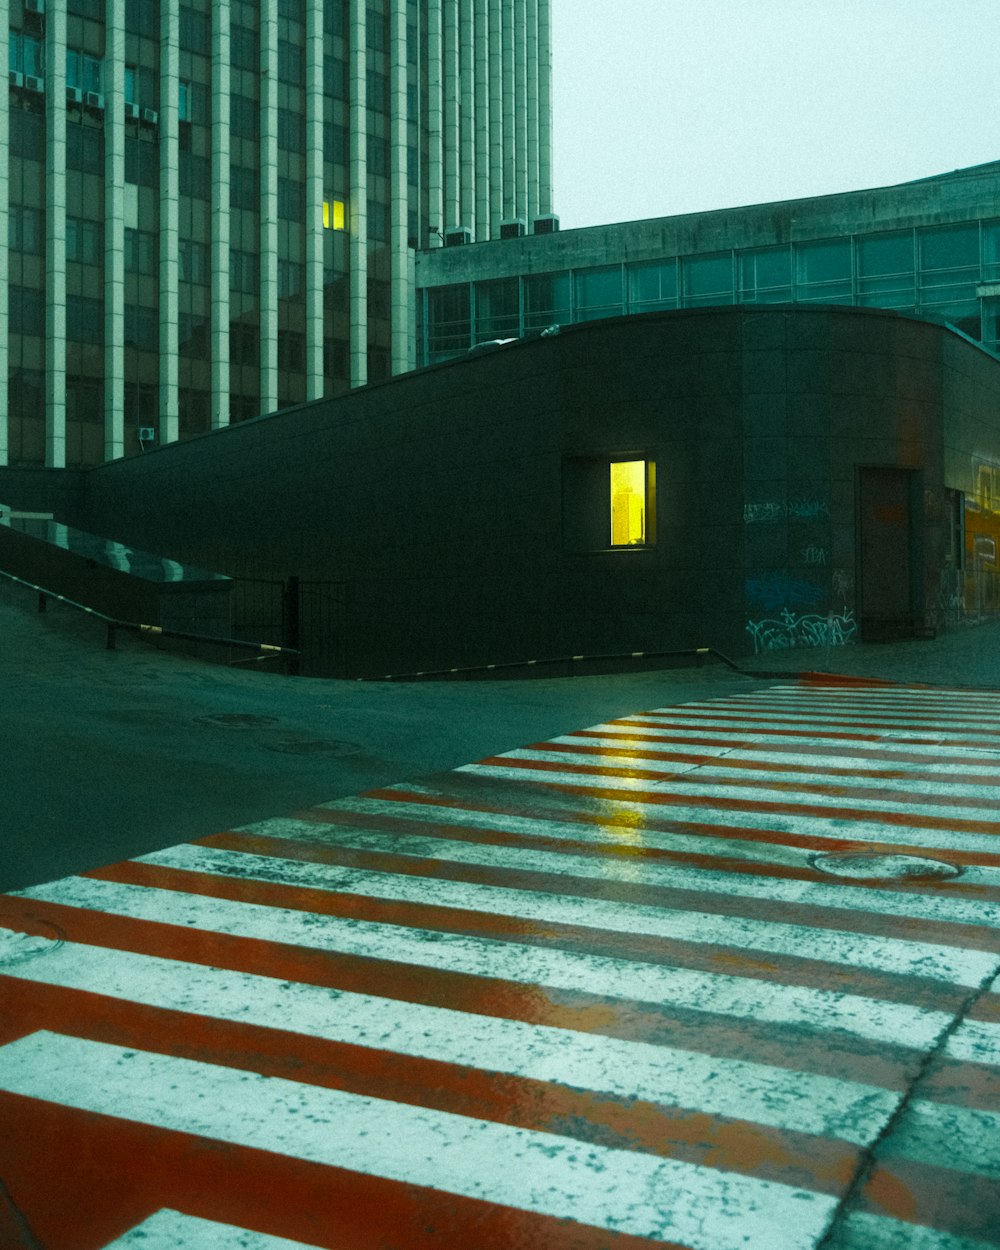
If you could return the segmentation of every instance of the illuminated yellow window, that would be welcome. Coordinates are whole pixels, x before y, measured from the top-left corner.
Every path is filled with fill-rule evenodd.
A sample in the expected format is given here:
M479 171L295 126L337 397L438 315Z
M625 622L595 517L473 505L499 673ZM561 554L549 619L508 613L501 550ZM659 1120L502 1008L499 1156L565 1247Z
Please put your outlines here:
M345 230L345 203L341 200L334 199L323 203L323 225L325 229Z
M610 475L611 546L616 547L644 545L651 541L648 490L652 475L647 473L647 468L652 468L651 462L643 460L628 461L610 462Z

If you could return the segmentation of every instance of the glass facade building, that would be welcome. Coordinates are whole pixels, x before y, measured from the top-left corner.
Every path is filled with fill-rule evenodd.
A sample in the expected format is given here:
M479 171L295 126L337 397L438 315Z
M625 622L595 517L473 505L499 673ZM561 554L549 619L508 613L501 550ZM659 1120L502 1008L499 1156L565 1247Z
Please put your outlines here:
M414 251L522 232L551 214L550 0L0 0L0 26L7 29L9 84L0 101L0 318L0 464L90 465L390 376L415 364Z
M1000 350L1000 162L900 186L818 198L564 232L556 238L536 238L477 246L459 257L422 255L418 262L421 314L419 358L423 365L454 357L479 342L523 336L553 323L571 323L658 310L732 304L821 303L888 308L951 324L994 351Z

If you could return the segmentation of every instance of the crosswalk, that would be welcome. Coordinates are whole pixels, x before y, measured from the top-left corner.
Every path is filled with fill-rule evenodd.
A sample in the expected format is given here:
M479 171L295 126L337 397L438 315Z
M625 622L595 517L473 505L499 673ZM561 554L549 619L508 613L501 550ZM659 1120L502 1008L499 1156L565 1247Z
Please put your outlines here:
M644 712L537 743L416 783L398 784L0 897L0 1246L21 1250L639 1250L987 1250L1000 1242L1000 694L812 681Z

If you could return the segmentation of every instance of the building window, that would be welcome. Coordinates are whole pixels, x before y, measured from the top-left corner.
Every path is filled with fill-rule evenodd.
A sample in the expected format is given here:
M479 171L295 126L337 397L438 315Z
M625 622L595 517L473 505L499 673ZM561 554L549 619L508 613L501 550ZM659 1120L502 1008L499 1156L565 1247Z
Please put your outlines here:
M347 128L340 124L329 121L324 123L323 132L324 160L332 164L346 165L348 158L348 135Z
M159 32L158 9L157 0L126 0L125 11L126 31L154 39L158 37Z
M67 49L66 82L68 87L74 87L86 92L100 93L102 89L102 61L75 49Z
M647 520L647 468L650 463L644 460L612 461L610 467L610 522L612 547L646 546L649 540Z
M259 73L259 49L256 31L243 25L232 24L230 34L230 48L231 64L234 69L241 69Z
M8 285L8 328L10 333L38 336L44 334L45 318L44 292L35 288L12 284Z
M179 12L179 43L181 49L207 56L210 49L210 22L207 14L196 11L191 6L181 5Z
M427 294L428 308L428 350L431 361L467 351L471 345L471 307L470 286L464 283L429 290Z
M688 307L728 304L733 303L733 262L731 253L727 252L701 256L685 257L682 263L682 285L684 305Z
M801 301L817 301L831 303L853 303L851 239L844 238L795 245L795 262L796 300Z
M303 266L294 260L278 259L278 279L279 297L287 298L296 296L301 292L303 283Z
M520 334L519 281L516 277L479 282L475 286L476 314L476 341L480 342L506 338L517 338Z
M137 305L126 304L124 311L124 340L127 345L133 345L139 350L155 352L159 345L159 330L157 313L155 309Z
M277 190L278 208L278 217L293 221L301 221L304 213L304 203L301 183L291 178L279 177Z
M336 199L323 202L323 228L341 231L345 229L345 201Z
M42 40L12 29L9 33L9 70L42 79L44 75L44 46Z
M256 253L235 249L229 249L230 285L231 290L248 294L254 294L258 291L259 277L259 258Z
M104 321L104 311L103 302L97 299L76 295L67 295L66 300L66 334L68 340L84 343L103 343Z
M247 139L256 139L258 132L258 108L256 102L251 98L237 94L232 94L230 100L230 126L232 133L235 137Z
M67 124L66 167L80 172L102 175L104 167L104 153L103 132L98 128L92 126L76 125L71 129Z
M43 219L40 210L23 205L11 204L9 220L10 232L10 249L21 253L40 255L44 249L44 240Z
M208 249L206 244L188 239L181 239L179 245L178 255L179 263L179 280L196 283L205 283L208 279Z
M287 40L278 40L278 72L280 80L294 86L301 86L304 80L303 59L303 52L302 47Z
M66 260L90 264L100 264L103 249L102 228L99 223L74 217L67 216L65 226ZM126 230L126 239L130 232Z
M739 302L762 303L792 302L791 250L788 245L776 247L744 252L738 255L739 285Z
M570 285L568 272L528 275L524 280L524 330L540 329L554 323L567 323L570 319Z
M301 113L291 109L279 108L278 113L278 147L283 150L294 152L301 152L304 146L304 119Z
M241 166L233 165L230 170L230 207L252 211L256 210L259 206L259 195L257 170Z
M151 275L157 274L157 235L151 232L126 228L124 234L124 262L126 271Z
M675 260L669 259L627 265L629 306L631 312L642 312L677 307L677 265Z
M912 306L915 302L914 283L914 238L911 230L858 237L856 241L856 260L858 272L858 302L867 306L900 307Z
M575 321L585 321L623 314L623 286L621 265L576 271L574 276L575 286Z

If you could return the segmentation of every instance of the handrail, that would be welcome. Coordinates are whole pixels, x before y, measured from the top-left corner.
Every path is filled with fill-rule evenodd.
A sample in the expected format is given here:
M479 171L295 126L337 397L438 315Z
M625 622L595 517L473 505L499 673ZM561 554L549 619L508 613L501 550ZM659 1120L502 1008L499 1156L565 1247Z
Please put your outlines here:
M51 598L96 618L107 626L107 636L106 649L115 650L117 630L123 630L140 634L150 634L167 638L253 650L267 656L276 655L298 657L301 653L296 649L239 639L197 634L144 623L126 621L112 617L93 608L0 569L0 576L37 592L39 596L38 611L45 612L47 600Z
M767 679L804 677L808 674L791 671L770 671L745 669L712 646L677 650L657 651L638 651L590 655L577 655L502 662L434 670L425 670L402 674L387 674L383 676L359 677L356 681L408 681L454 677L502 670L572 663L620 661L634 659L660 659L684 657L696 657L699 667L706 656L712 656L734 671L742 675Z

